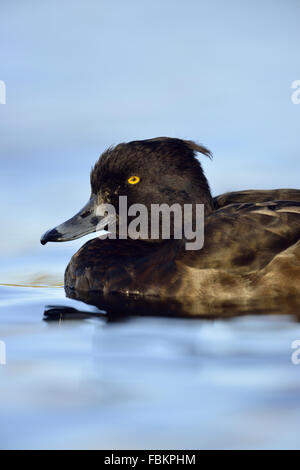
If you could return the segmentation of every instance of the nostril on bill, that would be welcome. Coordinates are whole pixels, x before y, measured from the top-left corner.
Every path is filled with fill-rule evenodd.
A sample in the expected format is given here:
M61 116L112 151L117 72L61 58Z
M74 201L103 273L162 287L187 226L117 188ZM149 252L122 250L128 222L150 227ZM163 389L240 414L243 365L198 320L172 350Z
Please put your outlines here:
M91 211L87 210L89 211L85 211L82 215L81 213L81 218L83 219L87 217L91 214Z

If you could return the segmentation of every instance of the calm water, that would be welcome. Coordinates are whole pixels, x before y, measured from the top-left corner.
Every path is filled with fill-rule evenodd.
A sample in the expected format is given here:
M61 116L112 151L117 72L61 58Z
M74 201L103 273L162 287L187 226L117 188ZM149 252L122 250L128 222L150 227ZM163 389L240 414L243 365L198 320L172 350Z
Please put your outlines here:
M96 448L100 449L167 448L171 449L224 448L299 448L300 394L300 367L291 363L291 342L300 338L300 325L293 315L249 315L226 319L193 319L124 317L113 318L91 306L65 298L62 287L22 287L1 285L0 290L0 339L6 343L6 365L0 365L0 448ZM64 315L63 306L86 312L81 313L68 309Z

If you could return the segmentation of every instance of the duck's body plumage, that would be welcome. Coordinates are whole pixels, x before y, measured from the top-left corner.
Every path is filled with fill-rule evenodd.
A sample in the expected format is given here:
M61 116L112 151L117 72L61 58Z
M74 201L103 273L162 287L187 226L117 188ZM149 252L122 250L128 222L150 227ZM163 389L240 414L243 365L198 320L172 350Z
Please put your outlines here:
M299 280L285 271L286 278L279 291L275 278L278 278L278 267L274 273L274 287L273 291L268 278L268 290L263 290L263 272L270 274L270 269L265 268L273 261L281 257L297 244L300 237L300 191L298 191L298 201L271 201L267 203L251 203L233 204L220 208L208 216L205 221L205 245L199 252L185 251L181 241L171 240L152 244L142 240L103 240L96 238L86 243L73 257L65 272L65 286L78 291L101 291L105 294L118 293L129 295L156 296L164 299L173 297L196 296L226 299L243 296L249 297L257 292L267 295L289 295L291 288L294 292ZM294 260L291 260L291 271L294 275Z
M240 203L264 203L274 201L287 201L300 202L300 190L296 189L285 189L263 190L258 190L249 190L229 192L223 194L213 198L214 209L218 209L227 206L231 204Z
M100 159L92 173L92 199L101 193L101 197L106 193L107 201L112 202L114 194L124 194L127 189L130 202L157 203L168 202L191 203L205 203L204 247L197 251L186 251L183 240L147 240L95 239L88 241L72 258L65 272L65 286L68 292L97 293L102 296L115 293L143 297L154 297L165 300L179 299L188 297L205 301L231 301L235 299L253 299L259 296L270 297L300 295L300 189L250 190L228 193L212 198L200 164L195 165L194 153L198 151L210 155L206 149L195 144L177 139L158 138L121 145L106 152ZM78 234L65 236L63 230L71 232L72 219L67 224L68 230L64 224L44 235L43 242L76 238ZM122 181L132 174L141 174L140 192L123 186ZM75 217L83 224L82 219L90 217L91 210L89 206ZM155 163L162 167L168 161L160 186L156 182L155 177L163 172L161 168L155 168ZM194 189L200 166L202 177L199 191ZM143 164L148 165L151 161L147 176L143 176ZM173 157L172 169L167 172ZM180 152L184 153L181 161Z

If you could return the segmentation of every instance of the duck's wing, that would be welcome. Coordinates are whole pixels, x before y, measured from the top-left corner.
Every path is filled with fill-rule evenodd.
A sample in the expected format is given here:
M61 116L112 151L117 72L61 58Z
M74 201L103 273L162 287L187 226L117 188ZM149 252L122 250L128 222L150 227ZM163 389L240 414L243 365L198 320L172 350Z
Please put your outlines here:
M204 247L199 252L199 256L195 256L195 252L186 252L185 258L190 266L208 269L218 269L243 273L253 272L262 268L268 263L279 253L298 241L300 237L300 202L290 201L275 201L268 203L260 203L232 204L216 211L206 217L205 222Z
M296 189L276 189L272 190L246 190L242 191L230 192L225 193L218 196L213 199L215 208L218 209L226 206L230 204L243 203L261 203L269 201L291 201L300 202L300 190Z

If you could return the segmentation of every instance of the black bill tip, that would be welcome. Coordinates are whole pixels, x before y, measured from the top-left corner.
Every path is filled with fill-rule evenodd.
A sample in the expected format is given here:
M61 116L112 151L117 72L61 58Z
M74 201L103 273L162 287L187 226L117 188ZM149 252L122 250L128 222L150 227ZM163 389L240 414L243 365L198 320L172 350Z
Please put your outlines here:
M48 242L53 242L58 241L58 240L61 236L61 235L55 228L49 230L42 236L40 241L42 245L44 245Z

